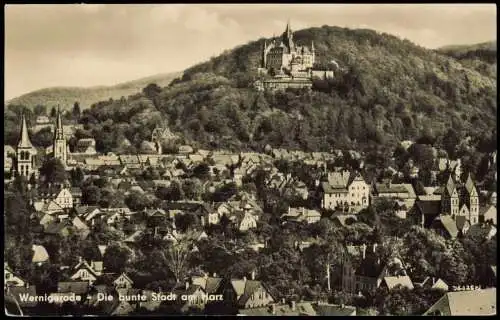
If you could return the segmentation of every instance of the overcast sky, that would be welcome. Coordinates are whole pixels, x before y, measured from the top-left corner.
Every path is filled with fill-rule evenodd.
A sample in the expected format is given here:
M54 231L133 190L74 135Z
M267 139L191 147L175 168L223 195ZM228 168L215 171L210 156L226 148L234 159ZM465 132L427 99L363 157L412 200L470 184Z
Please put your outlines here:
M293 30L316 26L329 25L353 28L368 28L393 34L430 48L453 44L472 44L496 39L496 8L494 4L473 5L469 4L437 5L433 4L411 5L397 4L385 5L347 4L273 5L256 4L198 5L162 4L156 5L121 4L113 5L44 5L6 5L5 13L5 98L9 99L40 88L55 86L79 86L110 85L160 73L182 70L240 44L263 37L270 37L283 32L287 19L290 19Z

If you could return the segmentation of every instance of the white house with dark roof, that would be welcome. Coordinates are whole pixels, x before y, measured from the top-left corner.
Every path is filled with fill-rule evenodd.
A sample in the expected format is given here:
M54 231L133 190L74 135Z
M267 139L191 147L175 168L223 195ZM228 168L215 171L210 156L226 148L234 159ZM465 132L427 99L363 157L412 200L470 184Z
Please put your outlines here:
M334 210L338 208L351 212L356 213L362 209L368 207L369 203L370 188L360 173L354 172L343 171L341 172L330 172L328 175L328 180L321 183L320 191L322 195L322 208Z

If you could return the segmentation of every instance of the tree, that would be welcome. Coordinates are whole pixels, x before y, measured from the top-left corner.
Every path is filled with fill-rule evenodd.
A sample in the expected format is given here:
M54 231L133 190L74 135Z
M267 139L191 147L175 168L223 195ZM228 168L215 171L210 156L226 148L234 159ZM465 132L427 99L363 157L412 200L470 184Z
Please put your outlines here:
M81 111L80 106L78 101L77 100L74 104L72 111L72 115L75 120L79 120L79 119L81 115Z
M107 248L103 258L103 265L105 269L109 272L114 272L119 273L123 272L125 268L130 257L130 251L129 249L118 244L112 244Z
M202 192L202 185L199 179L186 179L183 184L182 186L182 190L187 198L196 200L201 196Z
M40 169L40 174L46 184L64 184L68 178L65 169L64 165L60 159L54 158L47 158L43 163Z
M50 117L55 118L57 116L57 112L56 107L52 107L50 114Z
M148 84L143 90L143 94L148 98L152 100L160 94L162 90L156 83L150 83L152 84Z
M135 191L134 191L129 193L129 194L125 199L125 203L130 209L135 211L139 211L143 210L151 204L148 198L143 195L142 193Z
M179 214L175 216L175 224L178 230L184 233L190 229L196 224L197 220L196 215L190 212L187 212L183 214Z
M195 243L195 234L191 232L186 233L175 242L171 242L169 246L162 251L162 256L164 264L167 266L174 276L176 283L181 282L184 278L188 271L189 264L189 260L192 256L193 250Z
M101 192L100 188L92 184L82 187L82 203L88 205L96 205L100 202L101 198Z
M46 115L47 110L46 106L42 105L36 105L34 109L34 114L38 116L45 115Z
M71 180L71 185L76 187L80 187L82 184L84 179L84 175L83 170L79 167L77 167L70 172Z

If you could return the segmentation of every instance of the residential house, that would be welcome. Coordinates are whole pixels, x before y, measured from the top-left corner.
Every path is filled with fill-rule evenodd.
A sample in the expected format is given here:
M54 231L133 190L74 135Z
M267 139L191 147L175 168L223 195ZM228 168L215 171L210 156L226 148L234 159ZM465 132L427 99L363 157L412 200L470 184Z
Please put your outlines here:
M268 288L260 281L250 280L245 277L242 279L224 279L217 293L223 295L223 301L226 303L239 309L248 309L268 306L275 302L275 298L271 294Z
M125 273L121 273L113 282L114 287L115 287L118 292L126 292L131 289L133 288L134 283L132 279Z
M61 189L49 190L48 192L42 193L40 194L40 198L46 203L50 202L51 201L55 202L58 206L64 209L72 208L73 206L73 197L70 188L59 188Z
M85 138L83 139L79 139L75 147L75 149L74 153L77 153L90 155L94 155L97 153L96 150L96 143L95 139L91 138Z
M213 274L213 277L209 277L208 274L204 274L203 276L199 276L191 277L191 282L193 285L197 285L201 287L208 295L212 295L219 291L222 283L223 278L217 277L216 274Z
M318 315L316 310L310 302L300 302L292 301L289 303L272 304L268 306L255 308L245 309L241 309L238 311L238 315L245 316L310 316L314 316Z
M94 262L93 260L90 265L87 261L81 259L80 256L80 261L73 269L73 273L70 278L73 280L82 281L86 281L90 284L96 281L98 277L102 274L102 261Z
M440 278L436 279L435 277L427 277L421 282L414 282L415 287L427 288L432 289L437 289L445 291L449 291L449 286L447 285L445 281Z
M63 212L64 208L59 205L59 204L52 200L47 200L49 201L40 200L42 201L34 201L33 205L36 211L42 212L44 213L53 214L59 212Z
M497 299L496 292L496 288L492 288L488 289L463 291L448 292L425 312L423 315L434 316L492 316L496 315L496 305Z
M285 222L304 222L308 224L314 223L318 222L321 218L321 213L316 210L312 209L308 209L303 207L301 208L295 208L289 207L288 212L280 217Z
M76 211L78 216L83 219L86 223L90 223L89 222L93 225L94 224L96 219L99 218L102 213L102 212L99 207L95 206L80 206L75 208Z
M378 184L374 183L372 187L372 197L375 198L381 197L404 201L407 208L412 208L417 198L413 186L410 184L393 184L390 180L385 183Z
M368 207L369 203L369 197L370 189L364 179L359 173L344 171L342 172L330 172L328 175L328 181L321 183L320 192L322 196L322 208L333 210L339 208L342 210L354 213L358 212L362 209Z
M312 305L318 316L355 316L357 315L356 311L357 311L356 307L352 306L340 305L331 304L327 303L320 302L312 304Z
M257 217L252 213L246 210L244 211L238 211L234 213L229 218L236 226L236 228L240 231L247 231L250 229L255 229L257 226Z
M178 297L176 303L179 309L178 310L183 313L195 311L199 312L203 311L208 300L206 298L206 294L204 290L201 286L196 284L191 284L188 280L183 286L179 286L172 291ZM182 299L183 296L188 298L186 299Z
M486 205L488 206L483 206L479 208L479 222L481 223L486 222L490 222L494 225L497 225L497 210L495 206L491 205Z
M129 169L139 169L142 167L138 156L136 155L120 155L120 163L125 166Z

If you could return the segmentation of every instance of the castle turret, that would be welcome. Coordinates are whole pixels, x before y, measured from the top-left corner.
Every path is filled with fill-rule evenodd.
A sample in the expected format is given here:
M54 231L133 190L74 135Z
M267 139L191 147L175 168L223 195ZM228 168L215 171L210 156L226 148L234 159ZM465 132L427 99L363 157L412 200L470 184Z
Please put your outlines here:
M263 49L262 66L262 68L266 68L267 64L266 58L267 54L267 44L266 40L264 40Z
M53 154L54 158L60 159L63 164L66 165L67 157L67 153L66 142L63 129L60 107L58 105L57 119L55 132L53 144Z

